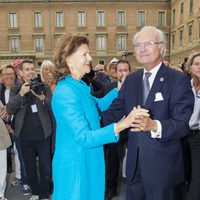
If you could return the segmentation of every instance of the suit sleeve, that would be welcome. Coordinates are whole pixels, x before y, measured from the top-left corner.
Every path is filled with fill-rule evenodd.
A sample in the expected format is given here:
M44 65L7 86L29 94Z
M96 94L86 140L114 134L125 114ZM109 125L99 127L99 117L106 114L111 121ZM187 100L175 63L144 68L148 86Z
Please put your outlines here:
M87 148L91 148L99 146L101 146L104 144L116 142L118 141L119 137L116 137L114 131L114 124L112 124L103 128L95 129L97 130L92 130L88 121L85 115L85 112L81 105L81 100L80 98L73 89L69 88L65 89L60 88L59 90L57 89L56 95L54 92L52 104L54 115L58 124L63 123L65 123L64 127L67 127L67 133L73 135L71 136L75 139L73 140L78 143L78 144ZM64 90L65 94L62 92Z
M108 109L108 110L105 111L101 113L102 120L101 121L103 126L105 126L109 124L114 122L118 122L125 114L125 96L126 90L127 78L119 91L118 96L112 103Z
M174 86L170 95L169 108L169 119L159 120L161 122L162 126L162 137L159 141L163 142L171 140L175 140L179 139L183 137L189 133L189 121L193 111L194 101L194 96L191 88L191 84L189 78L186 78L186 76L181 76Z

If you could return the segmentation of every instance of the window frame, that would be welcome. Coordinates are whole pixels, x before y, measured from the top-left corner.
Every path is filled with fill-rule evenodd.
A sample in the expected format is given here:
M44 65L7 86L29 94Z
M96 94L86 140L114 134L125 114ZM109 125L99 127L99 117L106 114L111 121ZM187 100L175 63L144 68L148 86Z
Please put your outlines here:
M146 24L146 11L144 10L138 10L137 13L137 26L140 27L144 27ZM140 12L142 14L143 12L144 16L143 18L144 18L144 23L143 25L142 20L143 20L140 15ZM139 20L142 19L141 21ZM141 23L140 24L140 22L141 22Z
M15 12L9 12L8 16L9 14L9 28L14 29L18 28L18 24L17 13ZM14 16L16 17L13 17L11 20L11 16Z
M34 28L43 28L43 16L41 11L34 11Z
M16 53L20 51L20 44L19 37L17 36L12 36L9 38L10 42L10 50L12 53ZM15 43L15 44L11 41L13 41L16 40ZM13 49L13 43L15 47ZM17 44L16 42L17 40Z
M120 27L125 27L126 25L126 11L124 10L118 10L117 13L117 26ZM124 14L124 18L123 23L120 24L120 15L118 14L123 13ZM121 16L123 19L122 15ZM121 21L122 23L122 20Z
M77 27L81 28L82 27L86 27L87 26L86 23L87 25L86 16L86 11L80 10L81 11L77 11ZM79 17L80 15L78 14L84 14L81 16L81 20L80 22ZM85 23L82 23L83 22Z
M157 13L157 20L158 18L157 25L159 27L165 27L166 25L166 11L164 10L159 10ZM159 18L159 14L162 13L164 13L164 22L162 26L161 23L159 24L161 18ZM163 16L162 15L162 17L163 17ZM162 21L162 20L161 19L161 21Z
M35 36L34 40L35 52L40 53L45 51L44 42L44 37L42 36ZM40 38L41 40L41 42L39 42L39 45L42 44L42 46L37 47L37 39L39 41Z
M97 10L96 13L96 26L99 27L106 27L106 11L104 10ZM100 13L104 13L103 18L103 20L100 20L99 15ZM99 23L99 21L104 23L100 24L102 23Z
M55 27L58 28L63 28L64 26L64 11L56 11L55 14ZM62 14L62 18L59 17L59 21L61 20L61 23L60 21L58 25L58 22L57 24L58 20L57 22L58 19L58 15L56 14ZM60 24L61 24L60 26L59 24Z

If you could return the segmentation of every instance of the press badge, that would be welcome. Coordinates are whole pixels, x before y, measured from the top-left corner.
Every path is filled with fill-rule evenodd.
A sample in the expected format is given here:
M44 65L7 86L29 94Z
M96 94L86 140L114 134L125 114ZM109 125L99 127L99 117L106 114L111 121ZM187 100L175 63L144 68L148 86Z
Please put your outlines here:
M38 112L36 104L32 104L34 105L31 105L32 113L34 113Z

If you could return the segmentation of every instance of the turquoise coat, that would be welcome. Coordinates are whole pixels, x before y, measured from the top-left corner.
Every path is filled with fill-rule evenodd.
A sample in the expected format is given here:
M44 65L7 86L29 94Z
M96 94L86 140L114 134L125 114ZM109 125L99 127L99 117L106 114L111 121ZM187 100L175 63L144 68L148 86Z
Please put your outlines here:
M53 179L54 185L53 200L104 200L105 180L105 170L103 145L109 143L117 142L119 138L114 135L114 123L104 128L100 128L100 119L99 110L106 110L118 93L116 89L112 90L108 95L101 99L94 98L90 93L90 88L84 82L80 81L80 82L68 76L65 79L59 82L54 92L52 103L53 112L57 123L55 152L53 162Z

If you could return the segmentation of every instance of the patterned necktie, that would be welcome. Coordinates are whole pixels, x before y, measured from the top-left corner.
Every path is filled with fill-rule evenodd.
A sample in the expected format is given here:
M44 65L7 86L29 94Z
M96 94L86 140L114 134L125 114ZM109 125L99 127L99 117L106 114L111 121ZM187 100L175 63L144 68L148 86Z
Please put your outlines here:
M145 72L145 78L144 76L142 87L143 91L142 95L143 93L142 97L142 101L143 105L144 105L148 96L150 91L150 87L149 80L148 80L152 73L150 72Z

